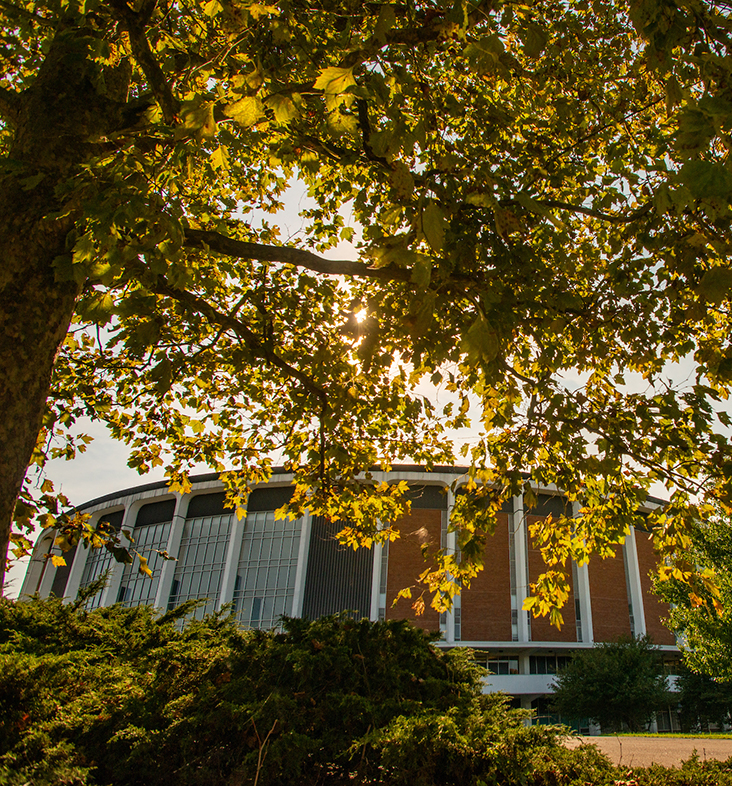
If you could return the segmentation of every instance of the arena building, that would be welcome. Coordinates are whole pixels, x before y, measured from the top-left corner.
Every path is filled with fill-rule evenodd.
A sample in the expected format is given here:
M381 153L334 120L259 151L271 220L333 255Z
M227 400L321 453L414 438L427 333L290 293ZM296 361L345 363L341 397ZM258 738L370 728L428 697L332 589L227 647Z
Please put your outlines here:
M661 623L667 607L652 593L649 574L656 562L648 533L632 530L613 558L572 566L570 599L563 610L564 626L559 631L545 618L534 619L521 607L530 585L544 569L543 559L527 538L528 524L547 515L562 515L569 503L556 488L536 488L537 505L529 511L520 495L503 507L494 536L487 540L484 569L455 602L453 610L441 615L431 609L416 617L407 599L395 600L399 590L412 584L424 567L422 547L455 549L455 535L446 530L453 495L451 484L466 477L462 468L441 468L428 472L414 466L401 466L387 473L374 473L375 481L408 481L413 510L400 524L401 538L391 544L353 551L335 541L336 526L321 518L308 516L294 521L275 519L274 512L290 498L292 476L276 470L269 482L256 487L249 497L246 516L239 520L224 504L223 488L216 475L194 476L190 494L171 493L163 481L108 494L78 508L91 516L92 526L101 520L133 533L135 547L148 558L153 578L139 575L137 561L129 566L114 562L108 550L80 548L66 554L67 566L55 567L44 555L56 552L52 533L45 533L36 545L20 595L72 597L109 569L107 588L89 601L91 606L152 604L165 610L193 598L208 599L197 613L201 615L231 603L240 624L251 629L276 627L280 615L312 618L349 609L372 620L406 618L422 628L441 633L441 646L469 646L491 671L485 690L509 692L523 706L543 710L556 672L575 650L623 636L649 634L671 665L679 656L674 637ZM165 551L176 560L165 561L155 550ZM659 718L660 728L672 726L670 718Z

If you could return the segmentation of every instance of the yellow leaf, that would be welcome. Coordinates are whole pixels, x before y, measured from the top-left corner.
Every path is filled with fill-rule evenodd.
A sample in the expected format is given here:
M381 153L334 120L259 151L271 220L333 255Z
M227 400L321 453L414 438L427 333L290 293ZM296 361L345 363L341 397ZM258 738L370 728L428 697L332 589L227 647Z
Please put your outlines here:
M297 107L290 97L279 94L274 94L265 99L265 105L273 111L277 122L283 124L287 124L297 117L298 113Z
M355 84L355 80L352 72L352 68L346 68L330 67L321 71L314 84L314 88L323 90L324 93L333 95L342 93Z
M138 571L141 575L145 575L152 579L153 574L151 570L148 566L148 562L146 558L138 554L139 564Z
M259 121L264 116L264 106L261 100L256 97L245 97L225 107L226 114L245 127L250 127Z
M51 557L51 561L54 566L57 567L65 566L67 564L63 556L53 555Z
M219 146L215 152L211 156L211 161L212 165L215 170L228 170L228 155L226 150L223 146Z

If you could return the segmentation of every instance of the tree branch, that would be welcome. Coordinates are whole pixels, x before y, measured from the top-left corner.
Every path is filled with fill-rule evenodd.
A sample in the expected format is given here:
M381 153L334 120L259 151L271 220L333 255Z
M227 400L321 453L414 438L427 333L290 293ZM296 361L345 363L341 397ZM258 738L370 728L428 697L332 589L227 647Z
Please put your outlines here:
M156 3L151 0L145 3L139 13L132 10L125 0L111 0L110 4L118 14L119 21L129 34L132 53L143 71L151 89L161 108L166 123L170 124L174 122L181 105L174 96L171 88L158 62L151 49L145 33L145 28L156 7Z
M410 282L412 273L410 269L391 266L380 268L373 268L361 262L345 260L329 260L303 249L246 242L230 238L213 231L186 229L184 243L186 247L204 249L239 258L278 262L304 268L326 275L341 275L387 281L395 281Z
M580 205L575 205L560 200L542 199L536 199L537 203L549 208L565 209L572 212L579 213L604 221L616 224L629 223L645 216L653 209L653 203L648 203L643 205L627 215L615 215ZM516 200L501 200L500 205L518 205L521 203Z
M53 20L39 15L24 8L18 6L6 0L0 0L0 8L4 9L11 17L13 16L32 21L46 27L53 27L55 23Z
M269 363L297 381L325 407L327 403L327 392L306 374L288 363L262 342L256 334L241 320L220 311L205 300L185 290L178 289L170 284L164 276L158 276L155 284L149 287L152 292L172 298L184 306L201 314L211 323L232 331L243 341L254 356Z

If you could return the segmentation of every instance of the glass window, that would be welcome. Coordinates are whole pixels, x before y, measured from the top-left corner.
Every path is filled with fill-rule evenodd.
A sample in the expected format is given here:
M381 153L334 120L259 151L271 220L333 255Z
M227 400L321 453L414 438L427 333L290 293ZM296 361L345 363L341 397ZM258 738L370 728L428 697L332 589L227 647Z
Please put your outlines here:
M139 572L139 561L136 556L133 563L125 565L118 594L117 601L126 606L134 606L154 603L160 578L161 569L164 561L156 550L166 550L170 532L171 522L165 522L146 526L138 527L133 531L134 543L130 545L146 558L148 566L153 574L152 578Z
M225 561L226 549L229 540L232 518L232 514L228 513L223 515L187 519L184 526L179 555L168 605L169 610L190 599L206 599L206 603L195 610L194 615L198 620L206 614L214 611L218 600Z
M235 615L244 627L265 629L277 627L280 615L292 613L300 538L301 520L275 519L273 511L255 511L247 515L237 571L233 598Z

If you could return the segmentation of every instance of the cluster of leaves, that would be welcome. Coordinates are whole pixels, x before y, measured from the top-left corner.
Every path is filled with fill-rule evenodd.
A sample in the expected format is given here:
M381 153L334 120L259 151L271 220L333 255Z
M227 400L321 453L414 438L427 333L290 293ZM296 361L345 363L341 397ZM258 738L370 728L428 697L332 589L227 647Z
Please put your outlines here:
M677 635L686 666L694 672L705 675L718 682L732 683L732 536L728 516L717 514L703 521L697 522L692 532L686 564L669 575L665 581L656 581L655 591L670 604L668 623Z
M558 675L553 696L553 706L567 717L588 717L602 727L603 731L619 731L625 726L631 731L643 731L657 710L667 708L671 700L661 658L647 636L597 644L591 649L577 651L568 665Z
M474 404L479 437L464 452L481 516L458 504L452 521L463 560L445 551L424 575L438 608L450 603L449 578L468 583L482 563L483 544L502 502L536 482L564 488L583 513L577 520L547 518L533 529L551 571L534 585L534 610L544 611L567 595L569 561L607 553L638 520L638 507L653 482L667 483L671 500L648 520L658 552L673 565L684 555L689 522L702 515L692 496L703 490L732 507L732 448L719 430L730 421L723 408L732 386L730 233L732 182L727 160L732 124L732 20L725 2L654 0L505 3L500 0L421 0L415 3L283 0L267 5L250 1L50 0L42 3L1 3L6 35L0 54L0 137L6 157L0 187L9 326L26 337L40 307L46 322L28 351L47 359L34 367L12 341L0 346L0 410L22 423L16 391L31 389L27 432L0 426L10 461L0 472L1 543L39 430L57 428L84 412L107 421L141 471L164 464L174 488L187 489L186 470L198 462L223 471L236 507L278 454L298 484L291 506L354 522L345 538L357 543L389 539L409 503L396 491L378 487L368 469L404 460L431 466L456 460L447 429L466 427ZM285 238L275 222L287 188L294 182L313 199L301 238ZM348 210L360 228L356 262L318 256L355 235L342 216ZM671 384L668 367L682 361L694 363L688 383ZM437 407L418 384L442 385L448 400ZM25 226L26 259L13 226ZM50 380L49 415L41 418Z
M506 709L506 696L481 696L480 672L466 650L438 651L424 633L404 623L372 623L344 618L325 618L315 622L285 619L283 633L243 632L222 614L180 625L191 604L160 617L148 607L82 610L82 602L65 606L58 599L0 603L0 776L6 784L170 784L213 784L226 783L293 784L358 782L400 784L532 784L585 783L579 776L595 765L608 766L596 753L563 751L552 728L524 726L525 712Z

